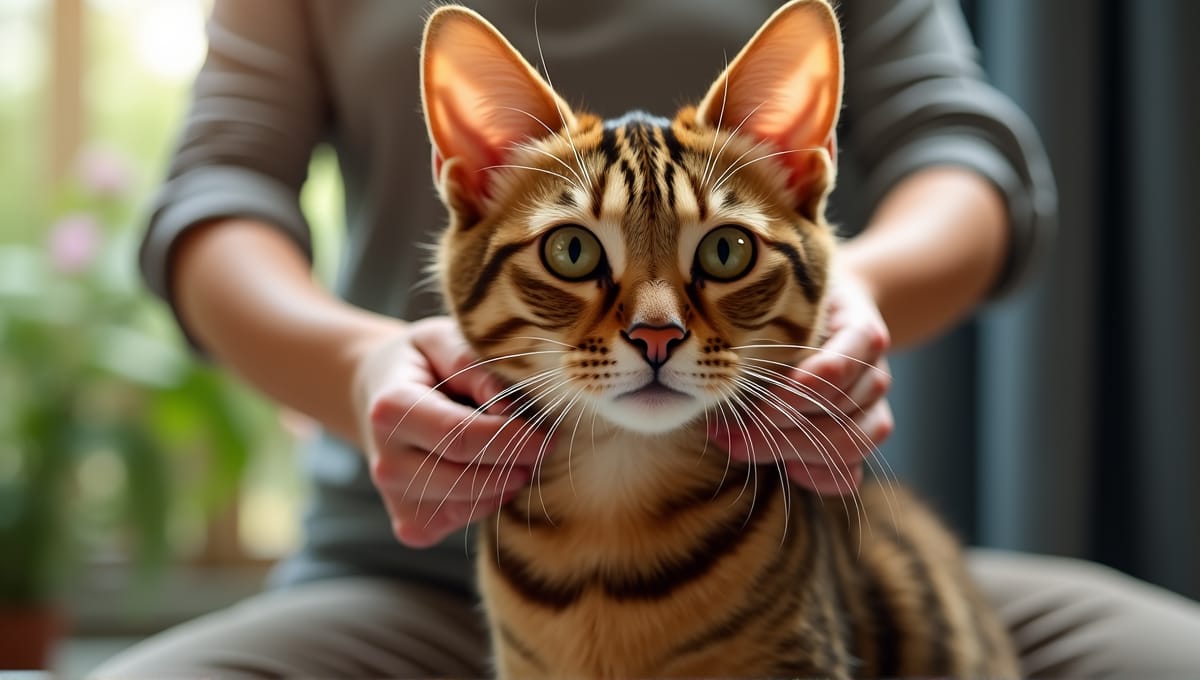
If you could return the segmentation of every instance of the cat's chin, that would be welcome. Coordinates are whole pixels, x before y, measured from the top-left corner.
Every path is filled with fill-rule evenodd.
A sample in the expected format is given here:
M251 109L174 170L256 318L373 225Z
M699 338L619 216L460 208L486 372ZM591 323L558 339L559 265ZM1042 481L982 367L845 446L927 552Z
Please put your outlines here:
M703 412L704 406L700 399L655 383L617 396L603 403L599 411L604 417L624 429L647 434L659 434L673 431L692 421Z

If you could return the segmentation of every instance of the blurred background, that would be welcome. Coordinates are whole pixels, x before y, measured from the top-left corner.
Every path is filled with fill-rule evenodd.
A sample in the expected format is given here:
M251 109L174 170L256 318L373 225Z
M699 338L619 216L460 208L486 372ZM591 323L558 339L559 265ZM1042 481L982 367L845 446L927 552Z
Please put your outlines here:
M68 634L52 661L62 674L73 677L130 641L255 592L273 561L294 547L304 490L291 452L310 426L276 410L189 356L167 312L144 293L133 265L143 208L163 173L192 78L204 58L207 0L0 0L0 640L24 649L23 635L41 628ZM1050 150L1058 181L1061 219L1056 241L1029 285L927 348L897 357L894 403L899 426L884 455L900 476L919 486L965 538L978 544L1093 558L1193 597L1200 596L1200 247L1200 108L1198 101L1200 1L965 0L964 5L992 80L1029 112ZM315 233L318 275L328 280L337 261L342 193L333 157L325 149L316 154L302 201Z
M134 264L146 202L163 175L192 79L204 58L207 0L0 0L0 651L31 649L27 637L41 629L69 631L74 638L57 653L57 666L72 677L128 641L258 591L269 566L295 545L303 491L293 458L294 443L310 429L300 418L290 418L189 356L167 311L144 292ZM341 190L333 157L324 150L315 157L303 200L317 235L318 271L328 276L336 259Z

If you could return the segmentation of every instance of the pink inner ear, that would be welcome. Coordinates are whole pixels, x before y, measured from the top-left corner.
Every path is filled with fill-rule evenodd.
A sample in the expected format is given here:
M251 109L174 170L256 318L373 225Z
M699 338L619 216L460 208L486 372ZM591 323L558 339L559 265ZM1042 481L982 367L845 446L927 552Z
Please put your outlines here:
M459 158L470 179L467 189L485 197L488 184L485 169L503 163L513 145L531 138L539 138L574 122L571 113L534 70L490 24L468 9L441 9L432 17L427 28L423 56L423 90L427 123L435 148L434 171L439 178L444 159Z
M698 109L699 120L731 130L741 125L740 133L770 142L780 151L796 151L780 155L778 160L792 169L791 183L801 189L819 171L824 172L823 160L804 149L825 149L831 160L836 161L836 125L841 102L842 75L841 46L836 19L827 5L817 2L789 4L777 11L751 40L712 87Z

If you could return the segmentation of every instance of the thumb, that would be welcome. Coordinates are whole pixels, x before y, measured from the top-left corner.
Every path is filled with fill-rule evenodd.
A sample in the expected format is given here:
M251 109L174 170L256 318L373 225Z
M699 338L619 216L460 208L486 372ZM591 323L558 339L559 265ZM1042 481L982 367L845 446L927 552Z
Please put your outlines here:
M415 332L413 338L414 344L427 358L438 382L436 386L442 391L468 399L475 404L483 404L492 399L503 390L504 385L489 369L490 363L478 357L453 324L440 324Z

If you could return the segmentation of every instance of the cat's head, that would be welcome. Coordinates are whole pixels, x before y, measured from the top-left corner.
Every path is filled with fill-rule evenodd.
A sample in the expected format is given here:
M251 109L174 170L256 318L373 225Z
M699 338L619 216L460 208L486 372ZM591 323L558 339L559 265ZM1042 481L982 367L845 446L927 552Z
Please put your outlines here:
M834 239L822 213L835 176L835 130L842 90L841 41L835 16L824 1L796 0L777 10L717 80L698 106L683 108L671 121L637 112L609 121L571 109L492 26L468 8L443 7L430 16L423 45L422 84L436 183L452 216L435 263L446 300L469 342L494 371L552 410L593 412L627 429L645 432L673 431L719 405L752 396L775 366L798 359L797 347L815 344Z

